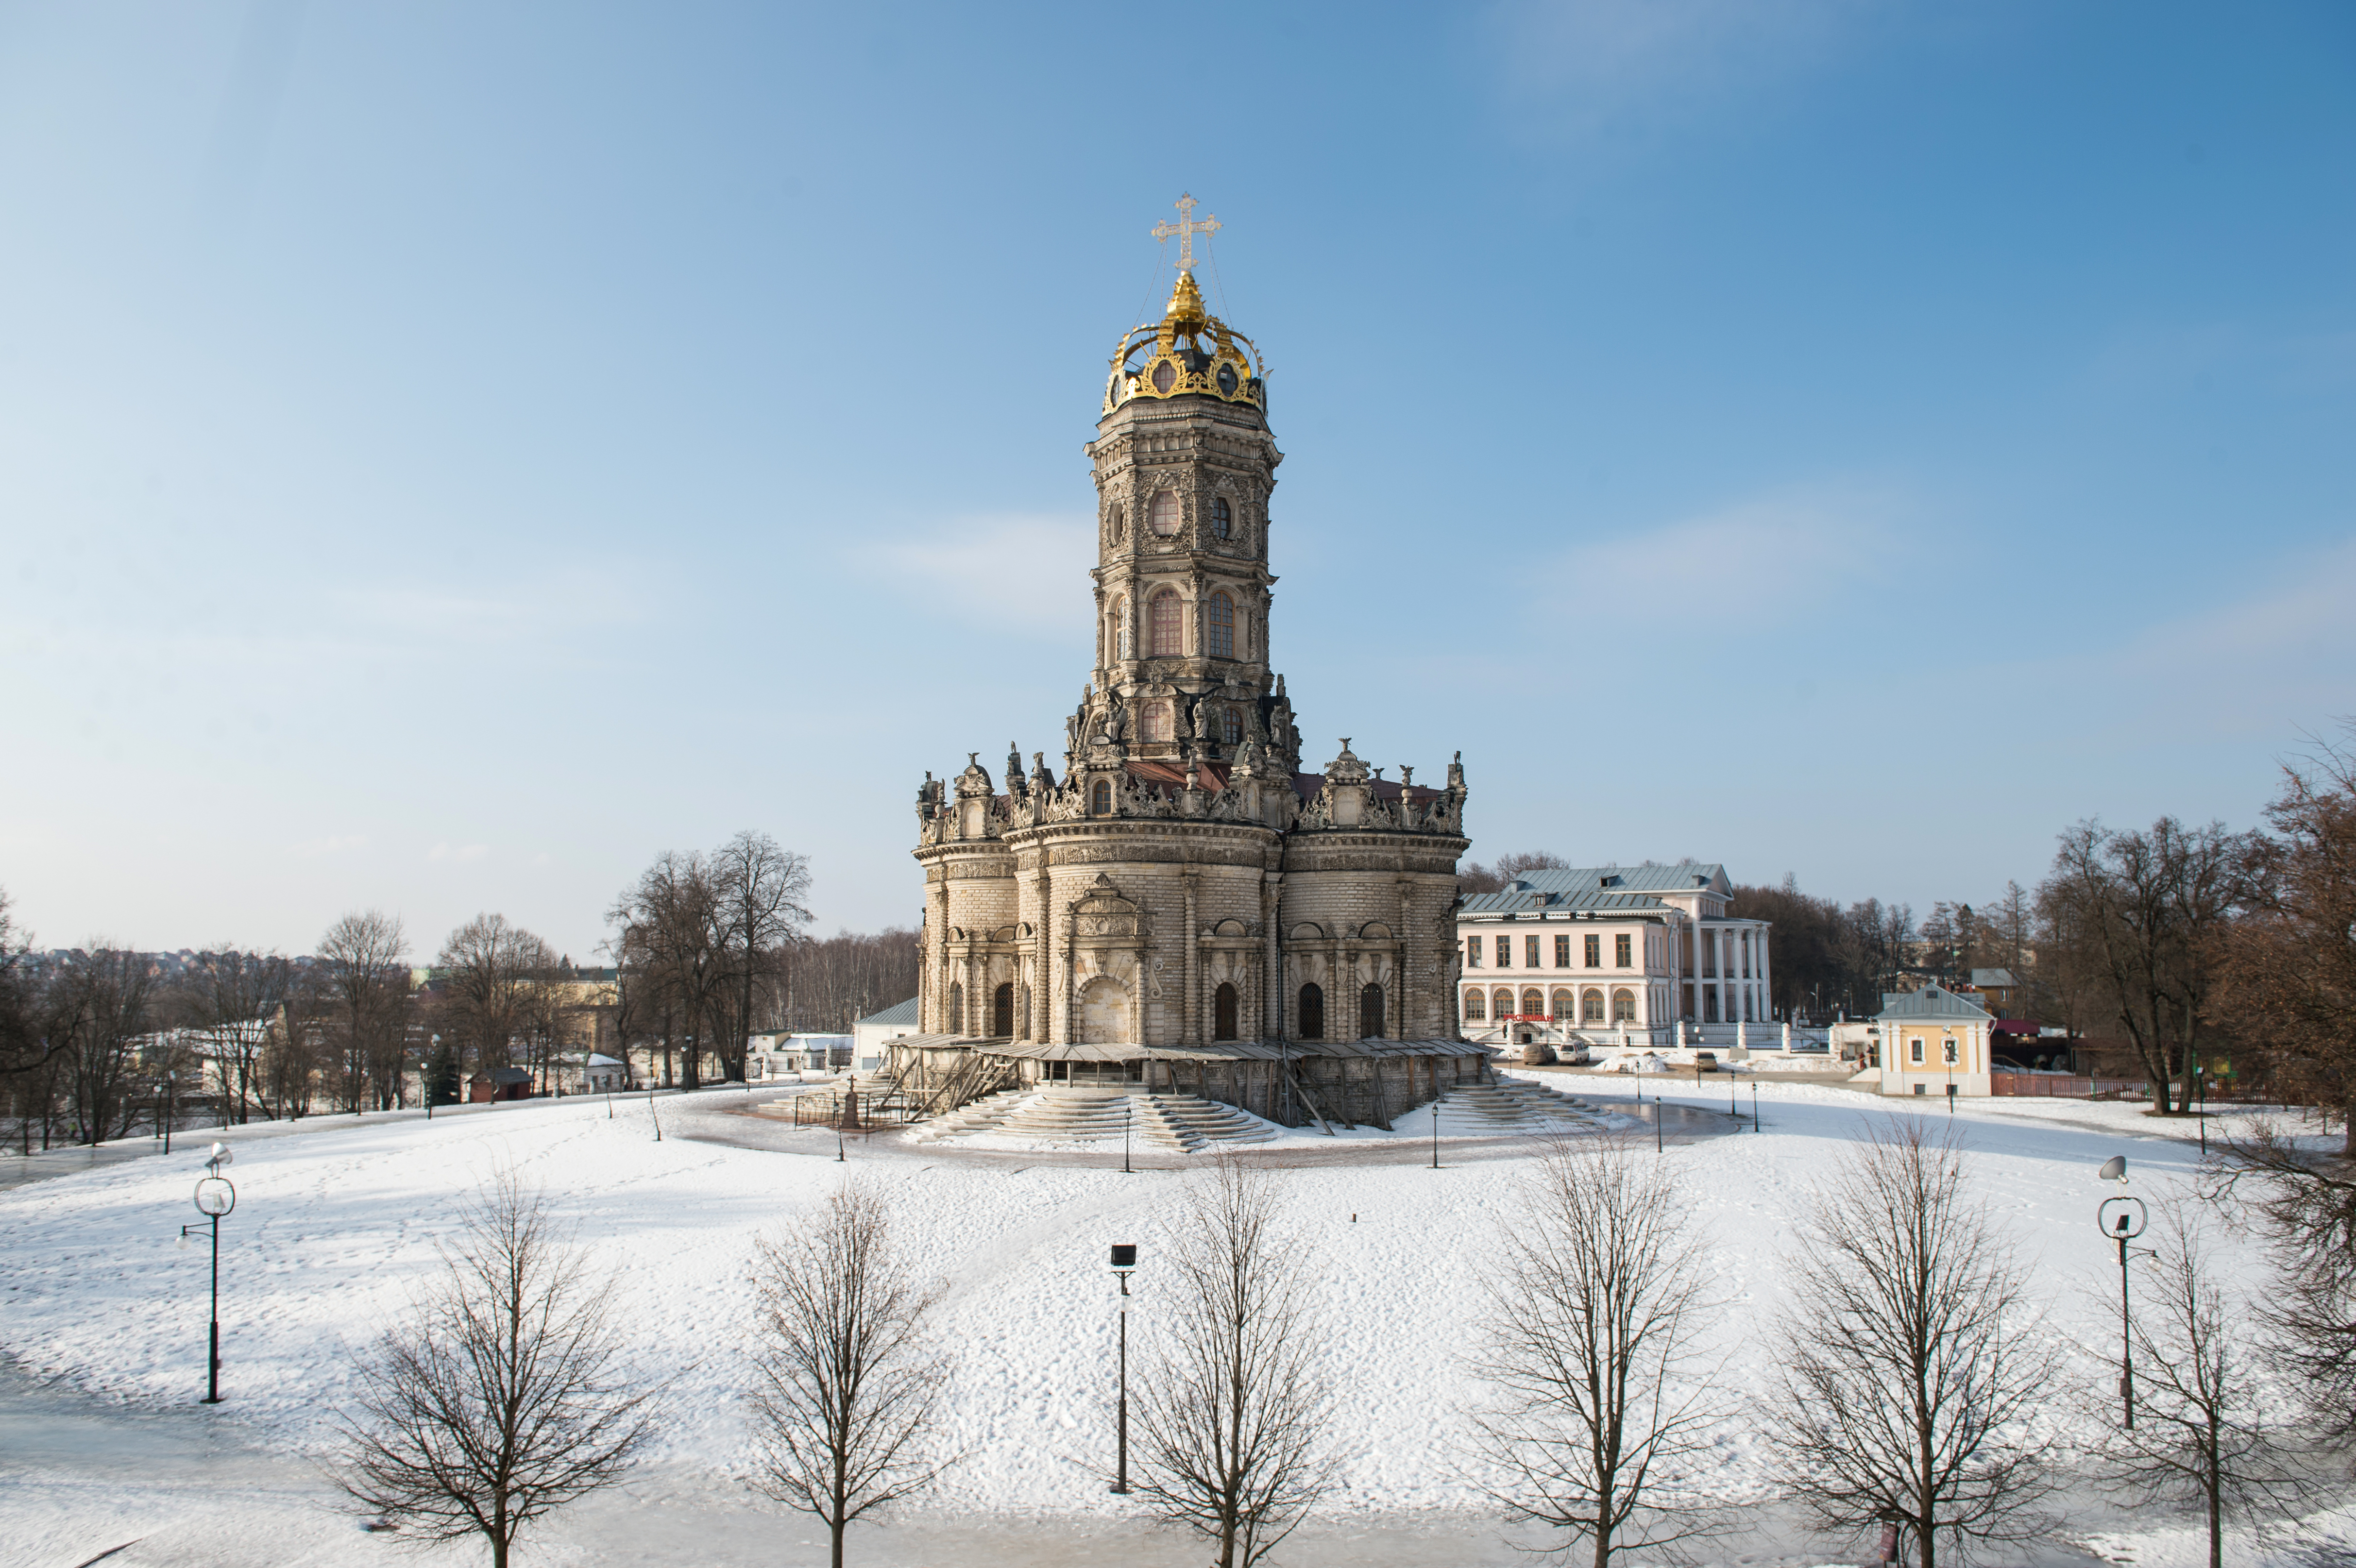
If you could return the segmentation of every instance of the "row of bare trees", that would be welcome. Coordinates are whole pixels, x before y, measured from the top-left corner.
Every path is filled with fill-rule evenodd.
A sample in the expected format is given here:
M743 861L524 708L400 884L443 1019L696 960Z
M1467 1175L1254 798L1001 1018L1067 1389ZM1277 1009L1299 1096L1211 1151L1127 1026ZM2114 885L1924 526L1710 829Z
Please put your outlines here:
M1935 1564L2049 1532L2062 1462L2051 1414L2071 1407L2103 1436L2086 1456L2094 1477L2131 1499L2189 1505L2204 1518L2215 1568L2229 1521L2279 1517L2310 1497L2324 1450L2269 1404L2286 1314L2316 1307L2344 1326L2345 1272L2329 1296L2265 1317L2216 1263L2209 1212L2192 1199L2169 1209L2134 1328L2141 1419L2121 1429L2105 1379L2072 1380L2071 1347L2029 1302L2022 1263L1980 1194L1962 1147L1925 1118L1893 1116L1862 1138L1802 1221L1786 1307L1762 1340L1774 1357L1773 1395L1750 1423L1766 1437L1783 1492L1826 1537L1879 1541L1880 1561ZM1555 1552L1605 1567L1633 1552L1690 1558L1697 1543L1742 1528L1719 1477L1735 1415L1723 1395L1725 1302L1714 1298L1691 1193L1647 1152L1606 1137L1557 1145L1501 1223L1485 1277L1497 1330L1466 1359L1473 1447L1505 1478L1494 1494L1508 1513L1548 1530ZM477 1209L439 1293L371 1354L348 1436L348 1488L368 1507L441 1538L483 1533L498 1564L524 1522L619 1475L653 1430L661 1391L618 1378L610 1294L556 1241L536 1200L504 1178ZM1135 1383L1136 1493L1152 1515L1201 1539L1222 1568L1266 1560L1334 1480L1336 1385L1314 1295L1316 1252L1283 1212L1278 1172L1229 1156L1193 1180L1156 1264L1157 1323ZM755 1246L758 1342L749 1359L755 1476L768 1495L827 1525L838 1566L851 1526L931 1488L960 1457L944 1418L957 1365L932 1326L943 1292L898 1238L885 1189L854 1180L798 1225ZM2356 1428L2345 1338L2329 1366L2309 1360L2339 1443ZM2221 1165L2212 1200L2232 1195L2231 1173Z
M464 1072L522 1062L545 1073L560 1051L584 1039L593 1009L550 944L496 914L482 915L454 931L436 956L443 976L420 988L401 921L378 910L347 913L323 933L316 955L299 959L227 944L162 967L156 957L101 942L63 955L35 955L0 892L0 1083L21 1149L62 1140L92 1144L152 1126L169 1105L233 1123L400 1106L430 1083L440 1101L455 1099Z
M805 857L784 848L766 834L741 832L714 852L665 852L608 911L620 978L618 1017L624 1039L661 1051L667 1082L676 1051L681 1083L694 1089L703 1081L705 1057L713 1058L723 1079L742 1079L750 1034L777 1025L776 998L810 916L806 906L811 875Z
M428 1542L481 1538L499 1568L530 1522L622 1477L658 1434L667 1412L667 1383L627 1377L613 1282L551 1217L543 1198L504 1171L461 1210L461 1232L410 1313L362 1353L337 1457L344 1490L380 1524ZM1300 1232L1282 1221L1273 1175L1227 1158L1193 1185L1164 1260L1173 1279L1158 1359L1139 1378L1139 1493L1157 1516L1205 1540L1224 1568L1260 1563L1328 1487L1333 1465L1324 1438L1333 1400L1310 1297L1313 1262ZM943 1427L955 1366L934 1326L943 1291L898 1237L893 1202L881 1186L854 1180L783 1233L757 1242L751 1267L759 1303L748 1386L756 1483L772 1498L827 1526L837 1568L851 1525L928 1489L962 1457Z

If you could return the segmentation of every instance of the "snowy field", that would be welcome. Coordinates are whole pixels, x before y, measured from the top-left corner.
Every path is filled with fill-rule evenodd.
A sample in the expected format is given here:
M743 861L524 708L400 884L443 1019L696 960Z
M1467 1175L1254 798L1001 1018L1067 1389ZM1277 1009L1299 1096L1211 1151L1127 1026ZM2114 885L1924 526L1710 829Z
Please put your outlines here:
M881 1136L835 1162L833 1137L744 1113L756 1093L659 1100L664 1138L654 1139L647 1102L567 1101L187 1136L171 1157L134 1159L0 1191L0 1347L16 1363L0 1381L0 1536L11 1563L67 1568L135 1539L110 1565L416 1562L338 1513L315 1463L347 1388L347 1351L402 1308L451 1227L454 1199L504 1162L542 1188L615 1279L638 1373L672 1381L674 1421L638 1478L526 1539L525 1563L822 1562L823 1535L768 1509L745 1487L741 1350L752 1321L751 1240L860 1173L897 1193L908 1243L951 1283L942 1328L961 1348L950 1438L971 1456L927 1509L852 1542L861 1563L1195 1563L1200 1551L1139 1529L1130 1502L1107 1496L1115 1295L1103 1261L1111 1242L1141 1245L1132 1339L1151 1336L1152 1262L1192 1161L1141 1149L1134 1175L1110 1157L980 1153ZM1460 1412L1478 1396L1485 1304L1475 1279L1531 1152L1510 1139L1443 1139L1437 1172L1412 1115L1398 1135L1290 1135L1248 1155L1280 1168L1294 1216L1314 1237L1329 1350L1342 1387L1342 1488L1280 1563L1517 1562L1483 1495L1493 1477L1459 1444ZM1770 1081L1758 1091L1764 1130L1730 1121L1724 1079L1666 1084L1672 1142L1660 1165L1685 1181L1707 1246L1730 1406L1754 1409L1770 1390L1772 1341L1794 1226L1847 1145L1880 1115L1951 1115L1829 1086ZM2198 1163L2197 1147L2125 1104L2019 1100L1968 1103L1955 1112L1984 1200L2019 1242L2049 1316L2032 1333L2062 1385L2104 1382L2115 1344L2115 1265L2094 1224L2102 1159L2124 1152L2147 1201L2179 1191ZM220 1135L234 1147L238 1210L222 1226L224 1405L200 1411L207 1253L176 1245L207 1142ZM2128 1513L2072 1493L2073 1539L2000 1561L2195 1564L2193 1521ZM1760 1563L1854 1561L1859 1542L1804 1542L1775 1507L1758 1507L1762 1535L1724 1543L1718 1560ZM1719 1451L1723 1495L1757 1505L1766 1497L1764 1454L1739 1423ZM2265 1543L2240 1541L2237 1561L2289 1563L2339 1541L2346 1514ZM1532 1073L1609 1108L1630 1109L1631 1079ZM2040 1412L2041 1435L2066 1452L2084 1435L2065 1401Z

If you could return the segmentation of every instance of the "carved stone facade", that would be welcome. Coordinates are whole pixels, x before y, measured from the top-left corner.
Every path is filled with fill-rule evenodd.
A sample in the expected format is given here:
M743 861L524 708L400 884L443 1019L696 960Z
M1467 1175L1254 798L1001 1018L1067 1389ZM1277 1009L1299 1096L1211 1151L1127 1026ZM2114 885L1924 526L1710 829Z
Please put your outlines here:
M1222 1041L1411 1040L1455 1037L1455 880L1466 794L1461 763L1451 762L1443 788L1384 778L1348 749L1317 773L1303 773L1297 712L1268 658L1275 576L1269 571L1269 502L1280 456L1267 428L1265 384L1243 338L1205 311L1190 273L1183 272L1162 322L1131 336L1115 358L1091 457L1099 510L1099 560L1092 573L1097 665L1067 726L1062 774L1011 751L1002 785L980 763L917 792L918 859L925 869L923 1028L927 1035L1057 1043L1214 1049Z

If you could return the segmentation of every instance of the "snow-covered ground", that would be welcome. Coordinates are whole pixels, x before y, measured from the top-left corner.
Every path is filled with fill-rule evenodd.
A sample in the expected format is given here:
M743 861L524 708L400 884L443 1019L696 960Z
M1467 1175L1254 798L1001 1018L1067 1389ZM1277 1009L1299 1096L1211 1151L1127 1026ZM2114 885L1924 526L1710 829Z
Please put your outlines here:
M832 1136L742 1114L751 1095L714 1093L658 1102L665 1137L655 1140L646 1101L530 1103L449 1115L190 1136L172 1155L87 1169L0 1194L0 1345L17 1365L0 1391L0 1466L28 1485L0 1486L0 1536L13 1563L73 1564L136 1535L143 1542L110 1563L391 1561L391 1547L335 1516L313 1463L348 1388L346 1351L402 1309L466 1189L504 1163L541 1187L615 1278L639 1374L672 1380L674 1419L641 1481L552 1525L527 1562L798 1562L811 1531L762 1511L744 1488L743 1350L751 1319L751 1241L861 1174L898 1194L908 1243L950 1282L942 1328L960 1348L949 1435L970 1455L927 1511L879 1536L882 1561L986 1562L1010 1518L1042 1521L1008 1562L1097 1561L1087 1541L1127 1541L1131 1505L1106 1494L1114 1317L1107 1245L1141 1244L1131 1337L1152 1335L1152 1260L1194 1160L1154 1149L1124 1175L1118 1150L1077 1157L963 1151L880 1136L836 1163ZM1459 1413L1478 1395L1485 1307L1476 1266L1514 1210L1505 1194L1532 1151L1510 1139L1443 1139L1438 1171L1410 1116L1398 1135L1291 1135L1248 1152L1281 1168L1290 1204L1316 1245L1325 1339L1343 1389L1342 1488L1290 1561L1507 1563L1483 1488L1495 1479L1461 1448ZM1756 1408L1766 1392L1795 1220L1829 1183L1832 1164L1874 1116L1950 1115L1823 1084L1762 1082L1763 1131L1728 1120L1729 1084L1531 1072L1612 1110L1665 1092L1675 1115L1662 1171L1686 1183L1708 1250L1731 1407ZM2115 1264L2094 1225L2102 1159L2124 1152L2147 1200L2181 1189L2199 1150L2127 1104L2004 1099L1955 1109L1982 1197L2019 1243L2049 1316L2029 1333L2063 1380L2102 1382L2115 1339ZM237 1211L222 1225L224 1405L200 1412L207 1253L175 1244L211 1136L236 1148ZM2190 1523L2085 1503L2072 1522L2106 1558L2166 1568L2198 1561ZM1720 1488L1731 1501L1766 1497L1764 1455L1740 1421L1719 1446ZM714 1532L703 1546L664 1554L627 1523L662 1514ZM1729 1543L1726 1561L1806 1562L1790 1531L1772 1548ZM2041 1434L2066 1451L2083 1435L2061 1400L2039 1415ZM1181 1542L1120 1552L1139 1563L1194 1561ZM2324 1519L2299 1539L2320 1545L2335 1521ZM2059 1544L2039 1561L2087 1561Z

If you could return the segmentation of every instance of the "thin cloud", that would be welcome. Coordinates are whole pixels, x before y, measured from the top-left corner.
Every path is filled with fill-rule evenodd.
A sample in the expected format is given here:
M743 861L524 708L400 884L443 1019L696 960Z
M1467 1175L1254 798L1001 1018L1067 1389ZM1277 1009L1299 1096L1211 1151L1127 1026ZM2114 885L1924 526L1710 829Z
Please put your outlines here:
M1831 600L1866 581L1898 574L1909 565L1917 545L1901 524L1909 507L1893 493L1865 490L1826 490L1757 497L1634 535L1582 546L1565 554L1537 579L1547 602L1642 620L1676 607L1735 617L1771 602L1794 606Z
M888 585L905 608L921 608L998 633L1048 641L1062 641L1088 625L1088 611L1076 585L1085 582L1095 546L1093 523L1089 518L1051 514L998 514L962 518L920 538L882 544L852 551L849 563L863 574Z
M1841 58L1859 34L1859 24L1886 7L1879 0L1510 0L1492 9L1485 21L1500 84L1506 100L1531 118L1569 135L1594 132L1632 118L1676 118L1765 84L1783 82L1822 69Z

